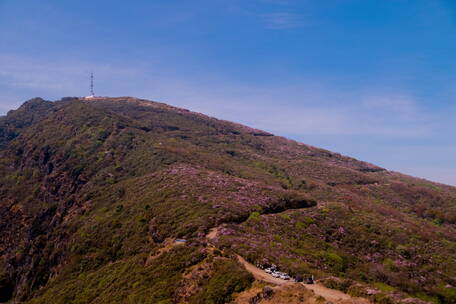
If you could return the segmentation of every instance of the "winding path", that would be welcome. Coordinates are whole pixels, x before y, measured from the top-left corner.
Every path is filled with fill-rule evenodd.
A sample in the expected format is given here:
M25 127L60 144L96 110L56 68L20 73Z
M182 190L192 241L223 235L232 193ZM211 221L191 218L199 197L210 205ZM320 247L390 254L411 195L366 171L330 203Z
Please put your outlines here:
M270 274L252 264L248 262L243 258L237 254L237 258L239 261L245 268L248 271L253 275L255 279L259 281L263 281L270 284L279 285L283 286L284 285L302 284L308 289L313 291L316 295L324 297L327 301L348 303L359 304L367 304L371 303L366 299L362 298L355 298L349 295L338 290L328 288L323 285L319 283L313 284L295 283L295 282L274 277ZM216 228L212 228L206 236L207 239L211 240L217 237L219 231L218 227L214 227Z

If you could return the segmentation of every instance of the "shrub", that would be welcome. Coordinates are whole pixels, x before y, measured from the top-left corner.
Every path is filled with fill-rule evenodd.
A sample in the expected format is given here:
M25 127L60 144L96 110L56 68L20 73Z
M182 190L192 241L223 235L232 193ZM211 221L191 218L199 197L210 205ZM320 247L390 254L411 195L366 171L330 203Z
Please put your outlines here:
M456 303L456 288L451 286L446 286L442 284L439 286L438 287L438 297L441 303Z
M280 217L285 220L290 220L290 216L289 215L284 213L285 214L280 214Z
M347 291L348 294L354 297L367 297L367 295L366 291L364 287L360 285L353 285L349 287Z
M298 229L304 229L308 226L302 222L298 221L297 223L296 221L295 227Z
M387 295L383 293L379 293L375 295L374 294L373 301L374 303L381 304L394 304L394 301Z
M329 278L323 281L323 284L328 288L339 290L345 292L347 292L350 288L352 286L353 282L350 280L336 278L332 277L334 278Z
M216 259L214 266L215 268L213 273L204 285L202 291L191 299L190 303L207 304L223 304L231 301L233 293L242 291L250 287L253 280L252 275L245 270L237 262L227 259Z
M375 288L376 288L382 291L387 292L392 292L396 290L395 288L391 286L381 282L377 282L373 284Z
M315 220L313 218L309 216L305 216L303 219L304 223L306 223L308 225L315 223Z
M325 263L335 270L338 271L343 271L345 267L344 259L336 253L334 252L325 252L321 253L321 255L323 258Z
M256 211L254 212L252 212L249 217L248 220L259 221L260 213Z

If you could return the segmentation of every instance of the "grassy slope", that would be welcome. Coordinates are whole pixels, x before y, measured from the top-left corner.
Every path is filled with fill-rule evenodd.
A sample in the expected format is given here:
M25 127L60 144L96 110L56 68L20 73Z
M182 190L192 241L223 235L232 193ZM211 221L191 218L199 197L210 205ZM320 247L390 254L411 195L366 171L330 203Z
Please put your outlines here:
M242 269L231 267L235 274L217 277L216 269L226 269L222 264L233 263L228 257L214 263L214 257L206 252L203 236L212 227L229 222L217 245L240 254L254 262L270 261L291 273L300 274L333 275L380 287L385 291L395 290L436 302L449 303L453 301L456 272L454 261L456 257L456 192L454 188L386 171L369 164L252 129L161 104L126 98L88 102L68 100L51 104L38 100L0 120L2 146L0 168L0 212L2 216L0 246L0 292L13 292L16 299L34 297L33 303L172 302L175 298L174 291L195 264L213 265L209 276L217 279L201 282L204 287L188 299L210 303L220 287L227 292L221 299L214 299L213 304L229 299L231 293L247 286ZM143 266L147 256L154 255L166 238L192 238L192 244L165 254L151 266Z

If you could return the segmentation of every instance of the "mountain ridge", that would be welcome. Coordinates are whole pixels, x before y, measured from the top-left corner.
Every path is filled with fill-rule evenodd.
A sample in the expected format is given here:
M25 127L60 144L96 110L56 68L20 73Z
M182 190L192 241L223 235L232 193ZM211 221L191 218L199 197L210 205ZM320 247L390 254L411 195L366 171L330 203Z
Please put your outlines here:
M67 98L51 103L42 99L32 99L16 110L0 118L0 195L0 213L5 220L0 224L0 287L1 301L13 300L34 303L105 303L132 300L147 303L182 301L190 303L222 303L236 299L236 292L249 288L251 279L232 256L237 253L253 263L273 263L293 275L337 276L343 280L327 283L380 303L397 302L413 297L437 303L449 303L454 300L455 266L450 262L455 256L456 188L388 171L374 165L248 127L164 104L130 97L100 98L95 99ZM162 248L165 240L184 237L189 243L172 249L150 265L144 262ZM191 271L195 266L207 269L206 277L197 276L190 282L181 276L182 271ZM222 226L224 232L209 242L220 254L208 249L205 236L211 228ZM193 286L186 299L176 295L183 285ZM129 288L111 289L110 280L122 282ZM91 287L96 277L104 283L97 288ZM365 291L376 286L377 293L370 295ZM163 269L156 275L148 270L152 268ZM167 286L161 292L155 290L160 284Z

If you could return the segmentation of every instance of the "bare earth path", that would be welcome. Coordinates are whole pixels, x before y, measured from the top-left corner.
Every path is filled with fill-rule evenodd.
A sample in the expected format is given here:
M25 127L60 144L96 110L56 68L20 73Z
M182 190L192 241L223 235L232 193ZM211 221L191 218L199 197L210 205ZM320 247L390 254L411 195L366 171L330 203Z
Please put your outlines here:
M308 284L298 283L304 285L308 289L313 291L316 295L324 297L328 301L339 303L367 304L371 303L367 299L361 298L354 298L349 295L337 290L328 288L319 283L313 284ZM243 258L241 256L237 255L238 260L245 268L248 271L253 275L256 280L265 282L271 284L283 286L284 285L289 285L298 284L291 281L278 278L274 277L270 274L248 262ZM215 239L219 231L218 227L212 228L206 236L206 238L210 240Z
M316 295L324 297L328 301L339 303L341 302L346 303L366 304L370 303L367 299L359 298L354 298L349 295L337 290L328 288L319 283L313 284L306 284L300 283L308 289L312 290ZM249 271L253 275L256 280L263 281L271 284L280 285L291 285L296 283L278 278L276 278L257 267L248 262L239 255L237 257L241 264L243 264L247 271Z
M254 276L254 278L260 281L265 281L265 282L277 285L292 284L292 282L278 278L276 278L257 267L248 262L240 256L238 255L237 257L239 261L246 269L248 271Z
M211 229L210 229L209 233L206 236L206 238L211 240L212 239L213 239L217 236L218 232L218 227L216 227Z
M321 284L317 283L318 284L303 284L305 287L313 291L314 291L314 293L323 297L327 300L332 301L348 300L349 301L354 299L353 297L338 290L332 289L326 287ZM355 299L358 300L360 299ZM367 299L366 302L367 304Z

